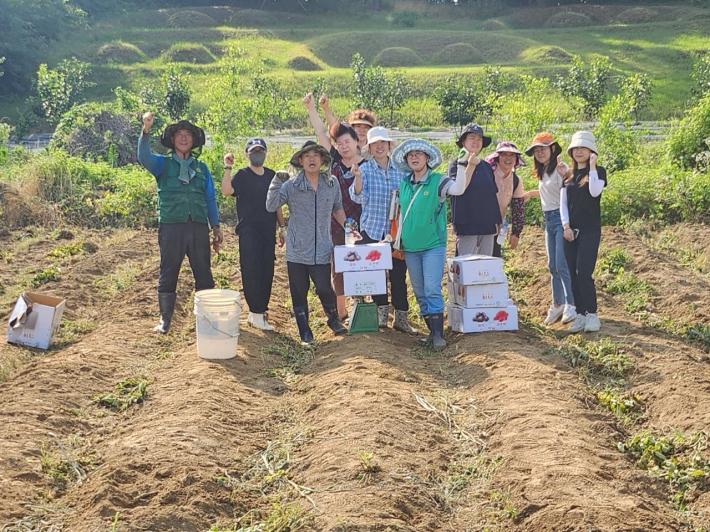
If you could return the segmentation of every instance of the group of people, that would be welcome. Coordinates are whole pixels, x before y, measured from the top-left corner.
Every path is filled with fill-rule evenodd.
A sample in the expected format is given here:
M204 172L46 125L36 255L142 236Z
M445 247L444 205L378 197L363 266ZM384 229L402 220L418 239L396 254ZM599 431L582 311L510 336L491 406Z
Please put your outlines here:
M357 223L359 244L393 241L393 267L389 274L389 294L374 296L380 328L388 327L391 296L395 329L411 335L418 334L408 321L407 272L422 317L430 333L418 340L437 349L445 348L443 283L446 255L448 213L446 198L450 198L451 216L457 255L474 254L502 256L496 237L505 223L510 248L515 250L524 225L525 202L538 196L544 215L548 261L553 297L544 323L572 322L569 332L594 332L600 329L593 277L601 234L600 196L607 180L604 168L598 165L595 137L588 131L575 132L567 150L573 166L562 163L562 147L549 132L538 133L524 153L533 157L537 189L526 193L516 170L526 164L518 147L508 140L498 143L494 152L483 160L479 155L493 141L478 124L466 125L456 142L461 151L444 172L436 171L443 163L440 149L423 139L411 139L397 145L369 110L354 110L345 121L337 121L324 94L318 101L325 114L327 126L320 118L313 93L302 99L318 141L308 141L290 158L291 171L275 171L265 166L268 149L262 137L249 139L244 149L249 165L233 172L234 154L225 154L221 192L236 199L240 263L244 293L250 311L247 323L261 330L274 330L267 320L274 271L275 245L286 246L286 260L293 311L302 344L313 343L307 295L312 281L334 334L346 334L347 305L342 277L332 266L333 245L344 245L346 220ZM138 159L156 178L158 191L160 266L158 293L161 320L155 331L167 333L175 307L177 277L185 254L191 263L197 290L215 287L211 272L209 229L213 231L212 246L217 252L223 240L218 217L214 185L208 168L198 157L205 140L204 131L186 120L167 126L160 141L171 152L164 156L151 153L149 136L154 114L145 113L138 147ZM390 206L396 194L399 211L392 221ZM281 207L288 205L288 226Z

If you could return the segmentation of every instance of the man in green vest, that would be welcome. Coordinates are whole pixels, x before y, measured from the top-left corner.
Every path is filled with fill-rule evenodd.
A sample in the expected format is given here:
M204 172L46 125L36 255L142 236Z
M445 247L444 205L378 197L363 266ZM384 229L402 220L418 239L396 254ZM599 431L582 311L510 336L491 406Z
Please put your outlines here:
M216 252L224 239L220 227L213 180L206 164L197 159L205 142L205 135L202 129L185 120L167 126L161 137L161 144L170 150L169 155L156 155L151 152L150 139L150 130L154 120L154 113L148 112L143 115L143 128L138 145L138 161L156 178L158 193L158 214L159 224L158 241L161 255L158 294L161 321L153 330L164 334L168 331L175 308L177 280L183 259L187 255L194 277L196 291L215 287L211 270L210 227L213 232L213 246Z

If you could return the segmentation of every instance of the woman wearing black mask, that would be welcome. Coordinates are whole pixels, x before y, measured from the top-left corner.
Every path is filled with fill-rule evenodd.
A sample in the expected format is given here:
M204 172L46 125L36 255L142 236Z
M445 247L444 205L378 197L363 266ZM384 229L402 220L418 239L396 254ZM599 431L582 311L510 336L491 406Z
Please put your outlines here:
M226 196L235 196L236 200L238 222L236 228L239 239L239 255L243 289L250 311L247 322L254 327L262 330L273 331L274 329L266 320L273 280L276 242L275 229L277 221L279 228L279 246L284 246L286 231L282 209L277 209L275 213L266 211L266 196L275 172L264 166L267 153L265 141L259 137L247 140L245 151L250 164L231 175L235 156L229 152L224 158L224 173L221 186L222 193Z

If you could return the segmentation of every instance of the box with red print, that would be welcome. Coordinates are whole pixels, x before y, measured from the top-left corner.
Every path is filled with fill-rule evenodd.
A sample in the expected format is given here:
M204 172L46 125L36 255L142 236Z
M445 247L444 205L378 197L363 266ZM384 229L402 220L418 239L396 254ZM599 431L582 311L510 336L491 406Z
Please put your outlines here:
M453 331L464 333L470 333L490 331L507 331L518 330L518 314L517 307L509 300L508 306L487 308L465 308L457 305L449 304L447 308L449 325Z
M334 267L336 272L374 271L379 270L388 270L392 269L392 251L390 243L373 243L369 244L350 246L334 246Z
M482 255L463 255L447 259L448 278L460 285L464 285L506 283L507 279L503 270L503 260L499 258Z
M449 302L459 306L467 308L490 307L498 307L507 306L509 299L508 282L491 284L484 284L462 285L448 279L448 286Z

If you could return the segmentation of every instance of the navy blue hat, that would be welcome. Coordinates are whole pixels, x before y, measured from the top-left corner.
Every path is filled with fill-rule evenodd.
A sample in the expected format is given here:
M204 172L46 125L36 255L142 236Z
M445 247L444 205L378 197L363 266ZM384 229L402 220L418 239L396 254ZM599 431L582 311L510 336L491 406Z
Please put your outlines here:
M245 147L245 151L248 153L255 147L262 147L266 152L267 148L266 143L261 137L255 137L248 140Z
M462 133L456 143L459 148L463 148L463 142L467 134L472 133L478 134L483 138L482 147L484 148L491 144L492 139L484 134L483 128L477 124L468 124L464 129Z

